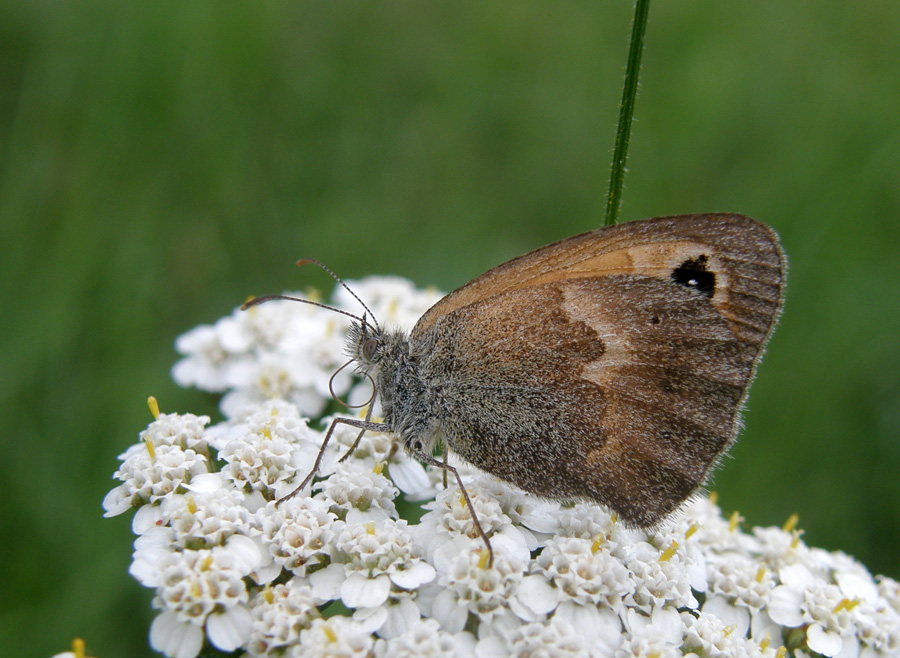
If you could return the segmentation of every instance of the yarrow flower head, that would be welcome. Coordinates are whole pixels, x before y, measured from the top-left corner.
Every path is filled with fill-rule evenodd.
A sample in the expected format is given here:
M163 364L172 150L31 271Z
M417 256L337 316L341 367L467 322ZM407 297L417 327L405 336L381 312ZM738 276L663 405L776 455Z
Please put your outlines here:
M258 589L249 603L249 608L252 619L249 638L246 645L247 655L260 657L267 656L279 656L298 644L301 631L311 628L312 622L321 617L318 607L322 602L315 598L308 583L303 578L291 578L288 582Z
M190 414L161 413L151 404L155 420L120 457L115 486L102 501L106 517L134 510L135 549L129 573L156 593L152 604L159 612L150 629L150 646L172 658L194 658L208 646L220 652L257 657L345 656L406 657L594 656L604 658L639 656L780 658L818 655L840 658L874 658L900 655L900 584L889 578L875 578L851 557L806 546L793 518L782 528L742 529L739 514L724 515L713 499L699 495L659 528L646 532L625 527L604 507L588 503L564 504L539 500L450 456L494 553L489 552L455 479L431 465L424 467L400 449L393 436L338 425L327 448L321 449L330 420L330 387L356 404L369 401L372 386L345 371L330 381L344 360L345 322L323 308L276 300L186 333L176 344L183 357L172 370L177 383L223 394L221 422ZM350 284L382 322L408 328L441 296L396 278L372 278ZM331 303L357 313L357 301L340 287ZM320 466L311 481L297 491L318 461Z
M208 472L207 444L202 437L203 428L211 419L189 415L160 415L140 436L141 441L119 456L122 464L113 477L123 482L105 497L103 504L107 516L113 516L146 503L154 503L173 494L191 482L195 476Z

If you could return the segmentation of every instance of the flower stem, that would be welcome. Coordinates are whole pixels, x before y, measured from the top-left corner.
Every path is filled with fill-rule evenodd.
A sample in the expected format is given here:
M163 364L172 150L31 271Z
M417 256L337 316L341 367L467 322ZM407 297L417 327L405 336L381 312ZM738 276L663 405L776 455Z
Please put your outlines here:
M638 85L638 80L649 9L650 0L636 0L634 19L617 130L615 147L611 169L610 184L606 210L605 225L612 225L616 223L620 207L627 155Z

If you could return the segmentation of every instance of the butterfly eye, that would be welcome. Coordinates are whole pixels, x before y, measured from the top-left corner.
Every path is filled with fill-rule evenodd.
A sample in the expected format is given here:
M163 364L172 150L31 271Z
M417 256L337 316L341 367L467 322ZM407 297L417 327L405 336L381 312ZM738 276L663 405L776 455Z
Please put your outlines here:
M364 343L362 349L362 353L363 357L367 360L371 360L374 356L378 345L377 339L373 338L368 338Z

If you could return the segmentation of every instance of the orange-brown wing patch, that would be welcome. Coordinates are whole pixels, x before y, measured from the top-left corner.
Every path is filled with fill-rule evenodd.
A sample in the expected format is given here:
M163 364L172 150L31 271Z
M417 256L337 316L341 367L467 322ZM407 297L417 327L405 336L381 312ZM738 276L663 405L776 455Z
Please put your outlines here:
M772 304L780 308L785 262L775 234L766 226L748 217L734 214L707 214L666 217L631 222L603 228L554 243L495 267L443 298L422 316L414 331L424 331L442 316L455 310L504 292L566 279L631 274L667 279L685 263L702 263L702 267L716 275L712 299L718 310L734 324L733 330L753 334L761 342L765 340L765 319Z

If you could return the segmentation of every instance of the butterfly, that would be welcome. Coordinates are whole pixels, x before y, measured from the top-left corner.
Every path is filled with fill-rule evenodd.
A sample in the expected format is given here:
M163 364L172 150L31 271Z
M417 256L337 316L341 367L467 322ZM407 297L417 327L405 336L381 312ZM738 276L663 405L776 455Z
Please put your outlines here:
M555 500L596 502L608 506L626 525L648 528L660 523L700 487L715 464L734 441L749 386L782 307L787 263L775 231L752 218L735 214L696 214L640 220L603 228L555 242L493 268L441 299L420 318L411 332L381 327L374 319L354 316L346 347L357 372L372 380L384 416L380 423L367 418L336 418L330 427L312 473L295 492L303 488L319 468L326 444L338 423L367 431L389 432L417 460L443 468L455 475L480 534L491 549L457 470L433 456L439 443L472 465L537 496Z

